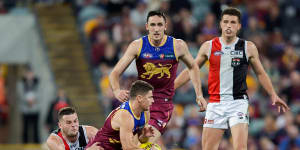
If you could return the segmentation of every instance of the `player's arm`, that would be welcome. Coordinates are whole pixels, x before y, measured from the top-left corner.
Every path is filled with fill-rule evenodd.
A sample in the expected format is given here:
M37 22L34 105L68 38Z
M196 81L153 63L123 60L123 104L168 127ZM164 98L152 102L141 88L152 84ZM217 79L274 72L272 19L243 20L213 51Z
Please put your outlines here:
M86 130L87 137L89 141L87 146L86 146L85 150L103 150L105 149L100 146L100 142L94 141L93 140L95 137L98 131L98 129L92 126L84 126Z
M133 138L137 138L133 135L132 129L134 128L134 120L133 118L128 111L121 111L119 112L120 114L118 118L117 117L120 127L120 141L122 145L123 150L142 150L137 143L135 143Z
M49 149L50 150L65 150L65 147L63 142L59 137L54 135L55 134L50 134L50 135L47 140L46 143Z
M187 67L189 75L191 79L194 86L195 90L197 96L203 96L202 92L201 87L200 73L198 65L194 62L194 60L192 56L189 52L187 44L182 40L179 40L179 39L175 41L175 48L176 52L178 55L178 59L183 61Z
M145 111L146 118L147 118L145 127L143 128L139 134L138 139L140 143L143 143L148 142L149 138L154 136L154 132L153 128L149 125L148 124L150 117L150 111Z
M154 130L151 125L146 124L144 128L142 130L138 138L139 142L141 143L145 143L149 141L149 138L154 136Z
M210 46L208 41L203 44L202 45L199 50L197 56L195 60L196 63L199 67L199 69L203 66L206 61L208 57L207 54ZM186 83L190 80L190 78L189 74L188 69L186 69L182 71L175 80L175 83L174 88L176 89L180 87Z
M285 113L289 108L285 102L279 98L274 89L270 79L264 69L259 59L259 56L258 51L256 47L253 42L248 41L247 47L249 59L249 61L258 79L262 86L267 92L270 96L273 104L277 106L279 113L281 108Z
M84 149L87 150L104 150L104 147L103 149L100 145L99 147L100 143L101 142L97 142L93 143L90 147Z
M84 126L86 130L87 134L87 136L89 140L90 141L95 137L98 131L98 129L92 126Z
M120 85L119 83L120 77L130 64L136 57L141 46L142 40L143 39L141 39L131 42L127 49L125 53L113 69L109 76L109 79L111 87L113 91L114 95L118 100L122 102L126 101L129 97L129 91L120 89Z
M179 87L183 84L187 82L189 79L190 78L194 86L195 91L197 98L196 96L196 101L200 108L200 110L201 112L206 110L207 104L207 103L203 96L201 85L200 75L200 71L198 66L202 66L204 63L206 59L205 59L202 57L198 57L198 61L194 61L192 55L189 53L187 45L186 46L185 42L181 41L182 42L178 42L176 49L179 50L179 53L183 54L178 57L186 64L187 68L187 70L184 70L175 80L175 86L174 84L175 89ZM201 48L199 54L198 55L202 56ZM188 74L189 72L189 76Z

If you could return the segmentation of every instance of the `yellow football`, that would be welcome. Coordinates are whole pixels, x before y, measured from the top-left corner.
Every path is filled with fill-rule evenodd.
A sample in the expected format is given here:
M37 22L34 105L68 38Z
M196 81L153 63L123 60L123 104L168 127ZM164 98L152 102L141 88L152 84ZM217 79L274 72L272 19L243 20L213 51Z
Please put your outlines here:
M147 143L142 143L140 146L140 148L142 148L146 150L161 150L160 146L158 144L154 144L150 142L145 142Z

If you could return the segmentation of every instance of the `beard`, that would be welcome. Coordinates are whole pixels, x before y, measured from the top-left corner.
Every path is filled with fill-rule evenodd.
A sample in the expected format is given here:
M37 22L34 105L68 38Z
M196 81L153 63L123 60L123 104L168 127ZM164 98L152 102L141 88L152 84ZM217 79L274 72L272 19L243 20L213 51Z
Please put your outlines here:
M66 135L69 137L76 137L78 134L78 132L71 132L71 131Z

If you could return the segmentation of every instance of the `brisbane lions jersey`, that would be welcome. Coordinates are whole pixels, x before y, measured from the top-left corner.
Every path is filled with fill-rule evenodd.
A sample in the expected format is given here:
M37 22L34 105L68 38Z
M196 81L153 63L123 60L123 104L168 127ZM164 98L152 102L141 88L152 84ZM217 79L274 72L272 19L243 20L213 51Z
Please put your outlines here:
M164 40L160 46L156 47L150 42L150 39L147 35L142 38L142 45L139 53L137 57L136 63L138 74L138 79L145 81L152 85L154 88L153 95L154 99L171 99L174 95L174 81L176 77L176 73L178 64L178 61L176 56L174 44L175 38L168 36Z
M132 130L132 131L134 135L141 131L146 124L148 119L150 118L146 118L146 115L143 111L141 114L139 118L134 115L133 111L129 102L128 100L120 105L121 106L117 108L110 113L105 122L103 127L98 131L94 139L89 143L88 142L87 148L97 142L100 142L100 146L106 150L121 150L122 148L121 142L120 139L120 133L119 129L114 129L111 124L112 119L117 111L128 111L134 119L134 127Z

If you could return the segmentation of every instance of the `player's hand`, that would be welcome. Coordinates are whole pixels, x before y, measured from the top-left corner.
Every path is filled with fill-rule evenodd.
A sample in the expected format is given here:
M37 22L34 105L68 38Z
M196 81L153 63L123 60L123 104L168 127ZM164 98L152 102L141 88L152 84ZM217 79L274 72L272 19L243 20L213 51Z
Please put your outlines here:
M99 142L95 142L93 145L86 149L84 150L103 150L105 149L101 147Z
M119 101L124 102L128 100L129 98L129 91L127 90L116 90L112 93L114 93L114 95Z
M154 128L153 130L152 126L148 126L150 125L146 126L145 126L142 131L143 136L146 137L153 137L154 135Z
M278 112L280 113L282 110L282 112L286 112L286 111L290 110L290 109L286 103L279 97L277 96L279 95L275 94L271 96L272 104L274 107L276 104Z
M205 111L207 107L207 103L205 99L203 98L205 97L200 96L202 97L198 96L200 97L197 97L196 101L198 105L200 108L199 112L204 112Z

